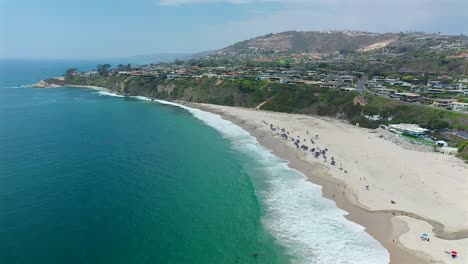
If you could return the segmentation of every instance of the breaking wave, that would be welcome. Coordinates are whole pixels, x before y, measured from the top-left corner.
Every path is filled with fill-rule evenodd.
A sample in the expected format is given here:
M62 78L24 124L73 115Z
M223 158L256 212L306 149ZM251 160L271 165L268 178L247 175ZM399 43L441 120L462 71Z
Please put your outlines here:
M97 94L106 96L121 97L125 97L122 95L116 94L108 91L102 90L102 91L100 90L96 92Z
M364 227L346 219L347 212L336 207L333 201L322 197L322 187L306 180L306 178L302 173L289 167L286 161L275 156L267 149L259 144L256 139L240 127L229 121L223 119L218 115L176 103L159 100L154 101L159 103L179 107L187 110L196 118L217 130L224 137L231 141L233 148L250 158L248 171L256 188L256 192L265 213L262 220L264 225L293 258L292 263L363 264L378 264L389 263L389 254L383 246L364 231ZM132 96L136 99L149 101L153 100L142 96ZM103 92L102 95L117 95L107 92Z
M229 121L223 119L218 115L170 102L155 100L160 103L180 107L189 111L194 116L215 129L232 142L234 148L251 158L254 164L249 164L252 180L256 187L256 191L265 212L263 223L266 227L293 258L293 263L308 263L377 264L389 262L389 254L383 246L364 231L364 227L348 220L344 217L348 213L338 208L331 200L322 197L321 186L309 182L303 174L289 167L286 161L274 156L269 150L258 144L257 140L246 131Z

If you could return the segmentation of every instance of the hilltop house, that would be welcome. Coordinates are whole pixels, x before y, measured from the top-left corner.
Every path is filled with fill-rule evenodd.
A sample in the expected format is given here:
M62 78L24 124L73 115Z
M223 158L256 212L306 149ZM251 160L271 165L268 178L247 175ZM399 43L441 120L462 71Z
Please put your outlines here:
M368 80L366 83L367 86L370 87L375 87L380 84L376 81L374 80Z
M339 77L342 82L345 83L352 83L354 78L353 76L348 75L344 75Z
M468 112L468 103L458 102L452 102L451 105L452 110L456 111L467 112Z
M429 88L428 90L427 88L427 93L434 94L441 94L444 92L442 91L444 90L440 89Z
M416 102L421 96L419 94L411 93L395 93L390 96L393 98L398 98L403 101L412 102Z
M381 88L378 88L374 89L377 93L382 94L393 95L391 94L397 93L397 90L395 89Z
M336 81L327 81L329 82L325 82L320 84L320 88L337 88L341 85Z
M358 89L357 88L347 87L343 87L339 89L342 91L349 92L358 92Z
M450 105L458 100L454 99L442 99L438 98L433 100L433 106L438 107L447 107L452 106Z
M410 91L414 93L419 93L424 92L428 89L426 87L422 86L413 86L415 87L411 87L410 90Z

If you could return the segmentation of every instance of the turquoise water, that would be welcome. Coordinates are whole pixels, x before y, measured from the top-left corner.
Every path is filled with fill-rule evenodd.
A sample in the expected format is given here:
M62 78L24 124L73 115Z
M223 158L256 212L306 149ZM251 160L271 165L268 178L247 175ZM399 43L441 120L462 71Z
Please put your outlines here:
M343 211L336 208L332 202L321 197L321 187L305 181L304 175L288 168L286 163L272 155L243 130L215 115L193 109L147 101L137 98L109 96L106 92L80 88L32 89L21 87L51 75L59 75L66 67L61 64L42 63L37 66L16 64L7 70L9 63L0 63L0 186L0 263L301 263L388 263L388 253L359 226L346 220Z

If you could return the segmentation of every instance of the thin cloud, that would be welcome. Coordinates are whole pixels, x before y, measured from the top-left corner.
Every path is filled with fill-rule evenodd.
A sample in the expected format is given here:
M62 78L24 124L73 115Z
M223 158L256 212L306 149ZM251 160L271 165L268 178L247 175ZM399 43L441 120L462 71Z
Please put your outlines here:
M362 7L379 5L406 8L413 6L430 5L428 6L447 5L452 5L453 8L457 8L457 6L466 6L466 0L447 0L443 1L421 0L345 0L159 0L159 5L185 5L208 4L224 3L229 4L244 4L267 3L276 3L286 5L298 4L309 5L328 6L333 7L352 6ZM380 10L383 12L386 10Z
M253 3L272 2L279 2L279 0L160 0L159 3L160 5L171 6L185 5L194 4L212 4L219 3L238 4L249 4Z

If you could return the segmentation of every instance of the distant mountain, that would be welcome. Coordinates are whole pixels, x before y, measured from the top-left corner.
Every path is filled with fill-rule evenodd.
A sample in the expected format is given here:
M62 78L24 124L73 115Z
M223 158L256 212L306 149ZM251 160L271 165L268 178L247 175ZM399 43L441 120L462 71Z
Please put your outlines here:
M171 62L177 59L184 59L188 57L194 55L189 53L157 53L153 54L149 54L139 55L128 57L118 58L114 58L105 60L106 63L115 64L134 64L141 65L154 63Z
M415 48L420 45L421 48L430 48L435 49L441 47L438 45L453 41L453 45L460 45L463 49L468 41L468 37L463 35L453 36L445 36L437 34L429 34L416 32L404 33L383 33L385 34L356 31L288 31L280 33L265 35L237 43L233 45L220 50L217 54L241 53L239 54L268 52L291 53L312 52L330 54L336 53L345 54L351 52L363 52L376 50L384 48L389 48L394 51L405 50L409 48Z
M216 51L203 51L205 52L191 53L161 53L147 54L128 57L119 58L115 58L103 60L103 62L113 64L111 65L124 64L128 64L143 65L155 63L159 63L172 62L176 60L180 60L195 59L203 57L211 54Z
M182 59L197 59L205 57L216 53L218 51L216 50L208 50L210 51L205 51L192 54L189 55Z
M332 68L345 70L352 69L363 71L373 71L379 73L387 71L394 71L402 73L443 73L466 74L468 69L468 37L464 35L443 35L436 33L408 32L392 33L375 33L355 31L313 31L305 32L290 31L280 33L261 36L237 43L216 52L217 57L225 58L242 63L253 61L262 62L283 62L305 64L317 63L319 61L332 65Z
M221 52L247 52L259 50L260 51L291 52L311 52L330 53L347 50L354 51L364 48L377 43L393 41L397 38L397 35L392 33L382 34L365 32L347 31L311 31L307 32L289 31L280 33L267 35L258 37L238 43L221 50Z

